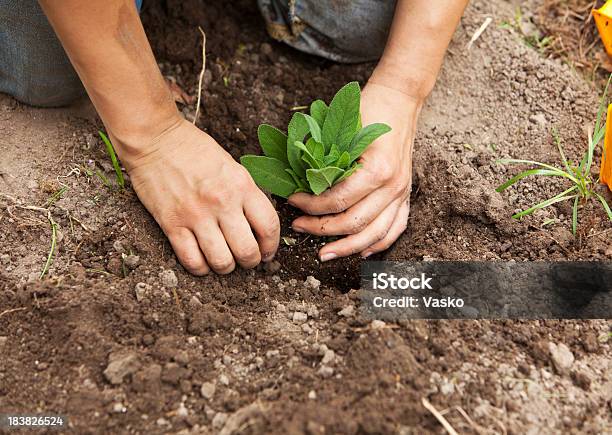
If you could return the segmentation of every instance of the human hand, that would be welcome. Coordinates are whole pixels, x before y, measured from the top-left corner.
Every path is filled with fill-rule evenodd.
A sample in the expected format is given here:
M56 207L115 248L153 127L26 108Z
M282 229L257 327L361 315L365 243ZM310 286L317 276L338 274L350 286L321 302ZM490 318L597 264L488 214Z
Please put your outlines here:
M154 217L168 238L181 264L190 272L196 275L203 275L212 270L223 275L234 270L236 262L245 268L252 268L262 261L268 261L272 259L278 247L280 232L279 218L273 206L263 192L256 186L248 172L240 165L211 137L187 121L180 119L169 129L156 138L143 154L122 159L128 169L133 187L142 203Z
M322 262L357 253L364 257L386 249L406 230L409 211L409 197L411 189L412 152L417 120L423 102L401 91L370 81L363 89L361 101L361 112L363 125L379 122L392 126L392 131L382 136L369 146L360 159L363 167L350 177L318 196L302 193L292 195L288 202L308 214L295 219L292 225L295 231L324 236L347 235L345 237L325 245L318 253Z

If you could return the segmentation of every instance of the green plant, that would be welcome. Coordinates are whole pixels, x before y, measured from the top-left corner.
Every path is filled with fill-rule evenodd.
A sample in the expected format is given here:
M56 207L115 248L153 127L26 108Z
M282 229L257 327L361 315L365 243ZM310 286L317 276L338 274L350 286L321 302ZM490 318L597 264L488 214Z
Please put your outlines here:
M120 165L119 164L112 144L108 137L100 130L98 133L105 144L110 157L112 162L112 164L116 174L116 179L119 186L123 189L125 188L125 182Z
M361 167L357 160L371 143L379 137L392 129L388 125L379 123L362 127L360 116L360 88L358 82L352 82L339 89L328 107L323 100L315 100L310 107L310 114L296 112L289 123L287 134L265 123L258 127L258 137L264 156L246 155L241 158L241 162L261 188L281 197L286 198L295 192L306 192L318 195L348 177Z
M611 75L601 98L593 132L589 129L588 136L588 147L580 163L567 160L559 136L555 130L552 131L553 137L558 149L564 168L558 168L554 166L531 160L509 159L500 159L497 163L508 164L528 164L537 167L519 173L498 187L496 191L501 192L524 178L531 176L548 176L565 178L571 182L571 187L558 194L527 209L513 215L514 219L519 219L536 211L562 201L573 200L572 215L572 233L576 235L578 220L578 214L579 206L594 198L600 201L611 222L612 220L612 211L603 196L596 192L596 187L600 179L595 180L591 174L591 170L595 148L603 138L605 133L605 124L604 117L606 96L612 75Z

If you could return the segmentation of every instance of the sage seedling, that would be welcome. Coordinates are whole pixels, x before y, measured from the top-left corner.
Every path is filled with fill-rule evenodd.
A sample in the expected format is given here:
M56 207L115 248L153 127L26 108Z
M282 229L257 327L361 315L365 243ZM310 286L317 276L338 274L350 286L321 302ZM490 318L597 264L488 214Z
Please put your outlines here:
M361 167L357 160L373 141L392 130L387 124L377 123L362 127L360 116L360 85L356 82L351 82L340 89L333 98L329 106L322 100L316 100L311 105L309 114L296 112L288 124L287 135L269 124L261 124L258 129L258 137L264 156L246 155L241 158L241 163L249 172L259 187L281 197L286 198L296 192L305 192L317 195L350 176Z

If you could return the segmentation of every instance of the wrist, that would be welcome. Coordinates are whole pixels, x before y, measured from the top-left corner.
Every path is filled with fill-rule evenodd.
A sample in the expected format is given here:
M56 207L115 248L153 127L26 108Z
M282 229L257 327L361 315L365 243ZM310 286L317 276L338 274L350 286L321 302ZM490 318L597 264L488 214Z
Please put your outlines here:
M368 82L394 89L406 95L413 100L417 105L422 106L435 85L436 75L425 71L407 67L405 63L399 63L395 61L388 60L383 57L374 70Z

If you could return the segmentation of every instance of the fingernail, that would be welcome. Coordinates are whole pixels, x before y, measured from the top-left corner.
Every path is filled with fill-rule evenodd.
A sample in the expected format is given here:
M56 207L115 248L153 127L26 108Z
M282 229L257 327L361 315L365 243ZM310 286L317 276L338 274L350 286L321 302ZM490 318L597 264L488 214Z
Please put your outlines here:
M333 253L327 253L320 256L321 263L322 262L324 262L332 260L338 257L337 254Z
M297 225L293 224L292 227L292 229L296 232L300 233L304 233L305 232L304 228L301 227Z
M367 251L362 254L362 258L364 258L364 259L370 256L374 252L370 251Z

